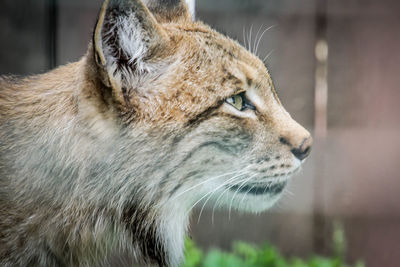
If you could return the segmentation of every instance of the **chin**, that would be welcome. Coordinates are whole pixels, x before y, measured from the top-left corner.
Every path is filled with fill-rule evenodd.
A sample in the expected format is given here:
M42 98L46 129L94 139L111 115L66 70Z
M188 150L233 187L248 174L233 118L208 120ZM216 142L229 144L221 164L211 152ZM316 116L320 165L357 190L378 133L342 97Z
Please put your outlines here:
M266 210L270 208L279 200L283 193L287 185L288 181L281 181L279 182L273 182L262 184L248 184L241 186L234 186L229 188L225 190L224 196L219 206L223 206L229 209L235 209L239 211L258 213Z
M236 210L247 212L257 213L262 212L269 209L279 200L282 195L282 193L280 193L275 195L269 196L246 196L243 201L242 201L238 204L240 205L234 206Z

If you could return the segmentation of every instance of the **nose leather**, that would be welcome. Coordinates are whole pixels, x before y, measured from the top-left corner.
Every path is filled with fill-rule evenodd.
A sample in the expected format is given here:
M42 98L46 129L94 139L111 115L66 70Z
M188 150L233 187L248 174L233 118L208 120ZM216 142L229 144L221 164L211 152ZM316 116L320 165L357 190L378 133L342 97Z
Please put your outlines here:
M292 147L291 151L295 157L299 159L300 160L302 160L309 156L309 155L311 151L312 140L311 136L307 136L309 137L304 138L300 145L297 147L293 147L292 143L287 139L283 137L280 138L280 142L285 145Z
M300 160L302 160L309 156L309 155L311 151L311 146L312 140L311 142L311 137L307 137L309 138L305 138L299 148L294 148L290 151L294 154L294 156Z

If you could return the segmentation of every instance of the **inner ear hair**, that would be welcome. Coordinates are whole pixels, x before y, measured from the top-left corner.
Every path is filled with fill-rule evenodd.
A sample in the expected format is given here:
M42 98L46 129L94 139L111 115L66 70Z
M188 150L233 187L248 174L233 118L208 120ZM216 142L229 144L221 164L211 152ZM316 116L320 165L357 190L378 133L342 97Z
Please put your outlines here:
M125 102L123 97L122 88L131 88L136 77L151 69L151 61L160 54L160 51L166 51L168 46L168 36L142 1L138 0L105 0L99 15L93 38L94 58L99 70L99 77L105 86L110 87L114 90L113 95L117 97L120 102Z

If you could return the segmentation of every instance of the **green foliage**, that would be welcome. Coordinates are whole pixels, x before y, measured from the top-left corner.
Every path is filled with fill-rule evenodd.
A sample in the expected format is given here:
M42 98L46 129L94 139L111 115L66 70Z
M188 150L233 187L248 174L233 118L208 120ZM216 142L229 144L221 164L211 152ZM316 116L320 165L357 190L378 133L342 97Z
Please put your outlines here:
M343 225L339 221L335 221L333 225L333 229L332 242L333 252L336 257L343 259L345 254L347 244L346 242L345 233Z
M292 258L286 258L280 254L278 250L272 246L267 244L262 246L257 246L242 242L235 242L232 248L232 252L224 252L216 249L212 250L205 254L198 248L196 246L192 240L188 239L187 238L185 255L186 261L181 267L351 267L343 263L342 259L344 251L343 250L344 246L340 244L334 244L335 250L338 249L337 253L342 253L331 258L327 258L319 256L314 256L308 259ZM336 241L344 241L344 235L340 236L340 232L335 234L339 236ZM363 262L359 262L354 265L354 267L364 267Z
M188 238L186 238L185 243L185 262L183 266L186 267L194 267L201 266L201 264L203 257L203 252L198 248L196 246L192 240Z

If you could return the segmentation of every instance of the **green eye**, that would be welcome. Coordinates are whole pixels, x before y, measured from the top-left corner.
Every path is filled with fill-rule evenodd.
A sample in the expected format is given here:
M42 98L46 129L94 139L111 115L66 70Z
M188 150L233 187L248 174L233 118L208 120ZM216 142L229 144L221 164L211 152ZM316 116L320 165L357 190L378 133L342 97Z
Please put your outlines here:
M239 94L240 95L235 95L231 97L229 97L226 101L234 107L240 111L241 109L242 111L243 105L243 99L241 95Z
M254 105L252 105L246 97L244 92L241 93L236 95L234 95L226 99L226 102L236 108L237 110L242 111L246 110L247 109L255 110L256 109Z

